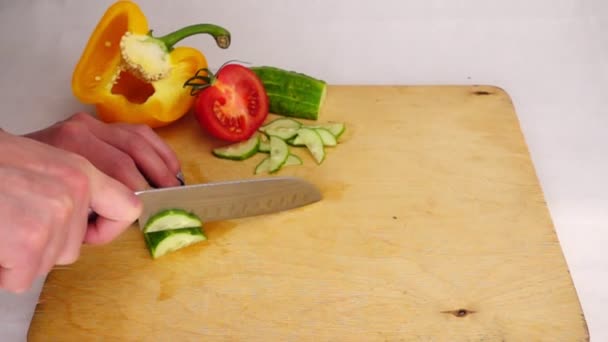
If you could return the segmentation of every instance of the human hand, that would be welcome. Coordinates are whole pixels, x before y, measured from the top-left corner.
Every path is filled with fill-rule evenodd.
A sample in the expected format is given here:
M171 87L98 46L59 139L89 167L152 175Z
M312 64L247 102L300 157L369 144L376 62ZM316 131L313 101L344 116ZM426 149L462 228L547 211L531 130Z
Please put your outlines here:
M0 131L0 216L4 219L0 229L0 288L15 292L21 292L29 289L36 276L47 274L55 264L72 264L79 256L82 243L101 244L112 240L139 217L142 207L140 200L129 188L98 170L84 158L75 154L22 137L15 136ZM98 215L94 222L88 222L89 207Z
M65 150L73 152L86 158L97 168L107 175L120 181L134 191L147 189L151 186L156 187L176 186L180 184L178 177L180 170L180 164L174 152L148 126L119 123L109 124L104 123L85 113L77 113L69 118L45 129L27 134L25 136Z

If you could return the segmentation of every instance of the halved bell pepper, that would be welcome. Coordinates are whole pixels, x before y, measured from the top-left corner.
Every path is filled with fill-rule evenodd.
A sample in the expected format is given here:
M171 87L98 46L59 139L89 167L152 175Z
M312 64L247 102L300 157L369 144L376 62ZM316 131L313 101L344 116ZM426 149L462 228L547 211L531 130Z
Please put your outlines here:
M220 48L227 48L230 44L230 33L224 28L211 24L200 24L188 26L162 37L153 37L146 18L136 3L126 0L119 0L109 7L95 28L75 68L72 79L72 89L75 96L83 103L95 105L98 118L106 122L122 122L144 124L154 128L164 126L179 119L188 112L193 104L194 98L183 84L199 70L207 67L207 60L199 50L189 47L173 47L177 42L191 35L204 33L212 35Z

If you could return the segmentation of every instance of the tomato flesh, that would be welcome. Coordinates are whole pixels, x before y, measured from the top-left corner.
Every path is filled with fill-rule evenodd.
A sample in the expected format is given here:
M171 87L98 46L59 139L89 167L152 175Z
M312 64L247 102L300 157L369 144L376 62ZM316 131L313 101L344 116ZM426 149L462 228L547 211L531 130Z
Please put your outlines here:
M194 112L200 125L213 136L222 140L233 142L243 141L251 137L256 130L261 126L268 116L269 105L267 94L261 81L255 73L246 67L238 64L229 64L222 67L218 72L215 79L210 86L206 88L198 94L194 107Z

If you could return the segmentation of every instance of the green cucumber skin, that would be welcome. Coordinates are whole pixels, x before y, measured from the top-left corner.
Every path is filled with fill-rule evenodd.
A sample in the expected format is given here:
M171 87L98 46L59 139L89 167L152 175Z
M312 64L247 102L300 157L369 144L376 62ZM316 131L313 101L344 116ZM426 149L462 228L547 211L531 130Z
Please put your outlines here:
M286 161L289 155L289 148L286 142L281 137L270 136L270 156L269 173L277 173Z
M254 174L261 174L269 171L270 167L269 168L270 162L270 157L266 157L257 165L254 171Z
M270 157L265 157L256 167L254 173L255 174L270 173ZM290 153L286 160L280 168L276 172L285 167L297 165L302 165L303 163L302 159L296 155Z
M304 119L313 120L318 120L320 109L324 101L327 89L327 85L325 81L317 79L305 74L269 66L259 66L250 68L260 79L264 86L269 99L269 111L275 114Z
M260 139L259 134L255 133L254 135L245 141L218 148L212 150L213 155L219 158L239 161L248 159L254 155L259 151ZM241 144L244 145L253 144L250 150L247 150L247 152L238 154L229 154L225 151L230 148Z
M161 256L156 254L156 249L159 244L165 239L173 235L178 234L186 234L196 236L198 237L198 241L202 241L207 240L206 236L203 232L201 227L188 227L176 229L159 231L147 233L144 233L144 238L150 254L153 258L157 258Z
M270 146L269 142L260 142L259 149L258 151L262 153L270 153Z
M195 214L191 212L182 209L176 208L170 208L158 212L153 215L149 218L144 226L143 232L146 232L148 227L152 225L156 220L170 215L181 215L186 216L195 221L199 222L200 225L202 225L202 222L199 217Z
M213 152L214 155L219 158L224 159L239 161L245 160L251 157L257 153L259 149L254 149L247 153L242 155L224 155L220 153Z

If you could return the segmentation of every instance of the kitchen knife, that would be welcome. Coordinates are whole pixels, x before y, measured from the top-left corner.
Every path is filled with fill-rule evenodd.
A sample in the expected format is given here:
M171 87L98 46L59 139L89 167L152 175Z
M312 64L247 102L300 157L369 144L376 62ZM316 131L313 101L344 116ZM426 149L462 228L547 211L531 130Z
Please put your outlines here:
M321 192L312 184L302 179L295 177L269 177L243 180L211 182L193 185L188 185L139 191L134 193L143 201L143 211L139 218L139 228L143 228L149 217L162 210L167 209L177 208L189 211L195 214L204 222L208 222L254 216L287 210L307 205L322 200Z

